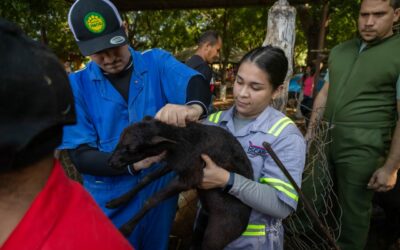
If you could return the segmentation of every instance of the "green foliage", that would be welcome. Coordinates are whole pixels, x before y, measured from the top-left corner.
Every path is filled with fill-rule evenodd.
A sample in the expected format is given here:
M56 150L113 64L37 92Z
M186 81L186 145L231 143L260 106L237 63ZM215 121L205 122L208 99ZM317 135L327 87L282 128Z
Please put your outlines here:
M142 11L128 12L122 14L129 25L129 36L132 46L138 50L144 50L155 47L163 48L176 55L187 49L193 51L198 37L204 30L213 29L219 31L223 38L222 63L223 68L231 62L237 61L244 52L261 45L266 36L267 15L269 6L261 7L216 9L176 10ZM28 35L49 45L61 60L81 61L83 59L79 51L67 24L67 14L73 0L0 0L0 16L19 24ZM325 48L329 49L339 43L356 35L356 23L359 6L359 0L330 0L330 20L327 32ZM295 57L303 60L308 51L315 49L322 12L323 0L317 0L309 4L296 6L298 11L296 27L296 38Z
M350 39L356 36L357 32L357 23L359 7L359 4L357 0L347 1L343 1L335 0L330 12L330 16L329 31L326 36L327 48L331 48L339 43Z
M296 43L295 52L296 58L302 60L295 60L300 64L304 64L311 61L316 58L317 53L311 51L318 49L318 43L320 27L322 22L324 0L316 0L311 4L305 4L296 6L298 13L296 27ZM328 51L339 43L354 37L357 33L357 22L359 6L359 0L329 0L329 7L328 22L326 28L324 50ZM307 60L303 60L303 56L307 53Z
M124 14L125 18L128 22L129 26L129 37L134 48L138 50L144 50L155 47L159 47L167 50L176 55L185 55L180 57L181 60L185 60L194 53L198 37L205 31L211 29L218 31L221 35L223 39L223 43L221 59L221 70L220 74L223 75L225 69L229 63L238 61L244 53L244 52L261 45L265 37L268 8L252 8L239 8L199 10L177 10L145 11L129 12Z
M64 0L54 0L50 1L44 0L21 0L17 1L13 0L0 0L0 16L19 25L27 35L48 45L57 55L62 60L81 59L79 51L67 24L67 15L70 4Z
M191 27L186 24L186 18L181 17L181 11L175 11L146 11L130 12L125 14L129 25L129 35L133 46L139 50L143 50L155 47L160 47L175 53L181 48L186 47L191 45L190 36L193 31L186 27Z
M267 9L261 8L241 8L239 9L221 9L199 10L174 10L152 11L144 11L130 12L125 14L129 24L130 38L133 44L136 49L142 50L154 47L161 47L175 54L187 48L195 46L197 39L203 31L210 29L218 30L224 38L224 52L229 53L230 48L234 47L243 50L247 50L261 44L265 36L266 17ZM228 53L223 55L229 57Z

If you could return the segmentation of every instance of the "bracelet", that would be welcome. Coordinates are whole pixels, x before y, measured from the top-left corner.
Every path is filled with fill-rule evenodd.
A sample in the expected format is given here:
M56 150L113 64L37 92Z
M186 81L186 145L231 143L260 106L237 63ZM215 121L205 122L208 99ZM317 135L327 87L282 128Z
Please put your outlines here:
M232 187L233 187L235 174L232 172L229 173L229 178L227 183L225 187L223 189L224 192L229 192Z

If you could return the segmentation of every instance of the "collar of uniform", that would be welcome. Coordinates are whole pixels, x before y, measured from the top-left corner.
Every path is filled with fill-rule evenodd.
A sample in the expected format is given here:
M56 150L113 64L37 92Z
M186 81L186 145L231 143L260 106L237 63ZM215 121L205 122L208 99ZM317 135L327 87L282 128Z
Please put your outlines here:
M269 106L256 118L254 122L250 123L248 129L242 129L239 131L235 133L233 122L233 115L235 111L235 106L233 106L228 110L227 110L225 114L220 118L220 124L224 124L229 130L237 136L244 136L251 132L262 132L267 133L269 127L271 127L271 124L276 121L276 120L279 116L275 115L275 113L279 111L277 111L271 107ZM282 113L282 117L284 116Z
M383 39L377 40L371 43L367 43L367 44L363 50L368 49L372 47L376 46L382 43L395 37L400 36L397 34L392 34L392 35ZM360 38L362 37L358 37L358 44L360 48L361 46L363 42L364 41Z
M142 53L136 51L130 47L129 48L129 52L130 50L132 57L133 55L133 66L134 74L137 75L141 75L149 70L148 69L147 65L148 66L146 62L143 57Z
M143 58L142 54L134 50L130 47L129 46L129 50L133 59L133 73L136 75L140 75L147 71L147 66ZM97 80L98 81L104 80L106 78L105 77L100 68L95 62L91 61L88 65L88 67L90 70L90 79L93 81Z
M279 119L284 117L286 116L270 106L268 106L257 118L252 124L251 130L255 132L260 132L267 133L267 132L272 125Z

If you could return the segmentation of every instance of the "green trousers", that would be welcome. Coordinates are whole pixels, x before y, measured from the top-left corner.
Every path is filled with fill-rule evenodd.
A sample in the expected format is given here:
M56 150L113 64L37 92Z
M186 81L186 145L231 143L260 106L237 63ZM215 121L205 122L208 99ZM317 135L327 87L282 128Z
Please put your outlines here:
M372 209L372 203L373 191L367 189L367 183L376 169L382 166L390 146L392 128L378 129L371 129L350 127L341 125L335 125L331 131L329 137L332 141L328 147L328 160L334 170L335 190L338 196L341 212L339 208L337 214L341 224L341 233L339 237L338 244L342 250L360 250L364 249L367 240Z

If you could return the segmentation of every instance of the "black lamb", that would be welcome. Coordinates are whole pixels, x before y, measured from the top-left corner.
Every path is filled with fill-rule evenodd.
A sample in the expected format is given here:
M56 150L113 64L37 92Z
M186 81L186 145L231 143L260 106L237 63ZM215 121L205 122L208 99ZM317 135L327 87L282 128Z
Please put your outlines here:
M220 127L205 125L198 123L190 123L185 127L178 127L166 124L151 118L146 118L141 122L131 125L124 130L117 146L109 162L113 168L122 169L128 165L139 161L150 156L154 156L166 151L164 160L166 164L148 175L131 190L122 196L109 202L106 207L114 208L124 204L137 194L139 190L154 180L166 174L171 171L175 171L177 175L167 186L158 192L146 202L140 211L129 221L120 228L121 232L125 235L129 235L139 221L146 213L160 202L183 191L196 188L202 205L209 215L208 223L204 233L202 249L213 250L222 249L242 234L246 229L252 209L233 196L218 188L206 190L198 188L202 181L203 175L204 162L201 158L201 154L207 154L220 166L229 171L236 173L253 180L253 171L249 160L241 145L234 136Z

